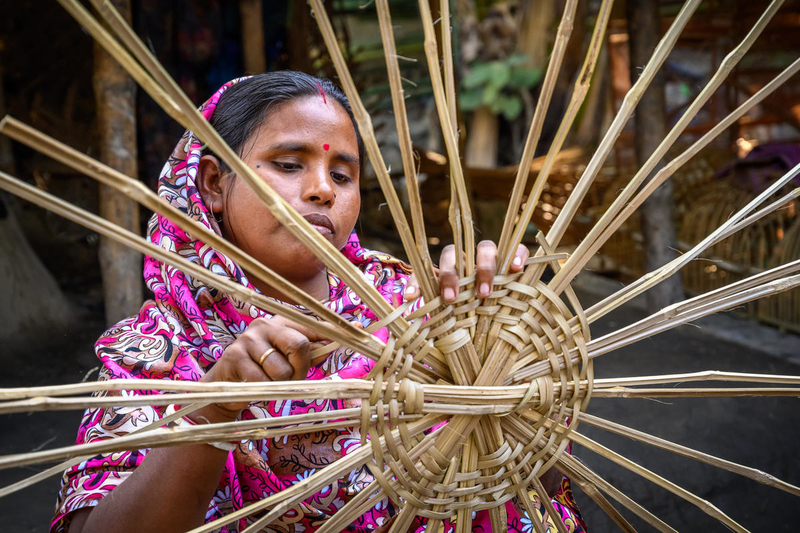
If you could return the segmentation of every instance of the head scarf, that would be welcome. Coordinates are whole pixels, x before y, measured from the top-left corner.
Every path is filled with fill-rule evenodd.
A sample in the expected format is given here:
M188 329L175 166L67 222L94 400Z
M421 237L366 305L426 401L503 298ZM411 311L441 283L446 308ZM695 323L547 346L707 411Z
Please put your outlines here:
M263 310L217 290L175 268L148 256L144 262L144 279L155 298L146 302L136 316L123 320L105 332L96 343L96 352L102 363L100 379L158 378L197 381L222 356L224 349L258 317L269 316ZM358 428L258 441L244 441L230 454L219 487L208 510L207 520L217 518L286 488L332 462L360 443ZM146 450L97 456L65 472L52 531L65 531L70 512L96 503L124 480L143 460ZM201 224L219 233L216 222L197 189L195 181L203 145L192 132L186 131L162 171L157 192L160 197ZM156 214L148 222L148 239L163 248L254 290L242 269L227 256L185 232L167 218ZM276 531L297 532L315 528L373 479L364 467L351 473L346 483L335 483L319 492L270 527ZM409 271L406 264L390 256L362 248L354 233L341 252L360 269L390 304L399 305ZM86 410L76 442L80 443L123 435L163 417L163 408L146 406ZM310 369L307 379L364 378L375 362L348 349L341 348ZM257 402L243 412L241 419L282 416L355 406L341 400ZM326 305L344 318L367 325L377 318L336 275L329 272L330 299ZM383 504L354 523L355 531L374 530L386 521L391 507ZM209 120L225 90L247 78L241 78L225 84L199 110ZM221 531L240 531L249 523L244 519ZM375 333L384 341L389 337L385 329ZM122 394L159 394L155 392L126 391Z

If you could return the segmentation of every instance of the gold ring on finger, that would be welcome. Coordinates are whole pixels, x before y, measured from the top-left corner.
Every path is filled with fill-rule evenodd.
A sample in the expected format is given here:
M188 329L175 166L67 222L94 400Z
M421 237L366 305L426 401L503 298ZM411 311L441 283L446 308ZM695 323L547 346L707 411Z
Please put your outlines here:
M261 356L258 361L259 366L263 365L264 362L269 355L278 350L274 349L276 348L271 347L265 351Z

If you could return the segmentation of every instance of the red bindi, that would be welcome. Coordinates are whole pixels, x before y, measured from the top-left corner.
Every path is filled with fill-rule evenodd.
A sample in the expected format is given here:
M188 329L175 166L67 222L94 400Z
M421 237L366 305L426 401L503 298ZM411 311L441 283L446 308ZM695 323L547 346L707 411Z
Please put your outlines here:
M323 149L326 151L328 151L330 147L330 145L326 143L327 144L323 144Z
M322 96L324 105L325 104L326 106L327 104L326 96L323 88L321 85L321 84L317 83L318 88L321 96Z

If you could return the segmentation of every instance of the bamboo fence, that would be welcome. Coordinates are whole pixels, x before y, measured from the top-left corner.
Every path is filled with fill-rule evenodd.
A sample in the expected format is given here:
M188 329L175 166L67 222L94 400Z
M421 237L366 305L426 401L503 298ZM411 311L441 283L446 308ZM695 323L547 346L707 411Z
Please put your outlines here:
M715 372L594 379L594 358L701 317L800 286L800 261L789 262L675 305L592 341L589 328L594 321L678 271L704 251L797 198L798 192L771 199L800 172L796 166L680 257L585 311L569 285L574 276L654 190L708 143L798 71L799 59L646 182L662 157L766 27L783 2L773 0L741 43L735 46L650 159L640 168L573 254L557 253L557 247L620 133L701 0L688 0L672 22L548 233L537 235L539 246L522 273L510 274L509 267L557 156L587 94L612 8L612 0L603 0L585 58L563 118L538 177L526 194L528 173L572 28L578 0L567 0L526 143L498 248L498 266L491 296L478 299L475 288L473 219L459 154L455 84L448 5L443 3L439 34L427 0L419 0L426 55L450 167L451 193L450 220L458 253L461 291L455 303L446 304L438 295L438 281L427 246L421 202L388 1L376 1L410 205L408 218L384 163L369 116L360 99L322 0L309 2L352 108L370 159L418 279L425 304L409 315L407 303L394 310L354 267L237 156L207 122L108 1L91 0L97 16L76 0L57 0L178 123L191 130L245 180L274 215L330 269L338 274L381 319L362 331L248 255L162 201L140 183L8 116L0 122L0 132L121 192L228 255L254 275L316 313L315 319L283 306L10 175L0 172L1 188L181 270L226 293L314 329L334 343L312 354L317 358L342 345L376 360L375 370L363 380L248 383L193 383L159 380L122 380L43 387L0 389L0 414L129 405L184 405L178 412L123 437L0 457L0 468L57 463L0 491L3 497L99 453L207 442L235 442L325 430L360 429L363 446L285 490L197 528L192 533L211 532L237 520L250 517L247 533L261 530L306 497L365 465L376 479L319 530L338 531L386 497L400 510L389 531L405 532L418 515L435 531L443 520L453 520L459 533L471 531L472 511L488 509L494 531L507 531L506 501L520 503L537 533L548 530L542 516L547 513L560 533L567 531L538 478L552 467L569 476L625 531L634 531L612 500L663 532L674 530L565 451L572 441L667 490L736 531L747 530L714 505L578 432L582 423L734 473L800 497L800 488L773 476L587 413L590 398L693 398L713 396L800 396L800 376ZM170 423L212 402L335 399L359 400L361 408L187 427ZM115 390L161 391L167 395L109 397L95 393ZM390 339L383 343L370 333L387 326ZM544 509L535 508L530 491L539 494ZM556 273L549 283L541 281L547 267Z

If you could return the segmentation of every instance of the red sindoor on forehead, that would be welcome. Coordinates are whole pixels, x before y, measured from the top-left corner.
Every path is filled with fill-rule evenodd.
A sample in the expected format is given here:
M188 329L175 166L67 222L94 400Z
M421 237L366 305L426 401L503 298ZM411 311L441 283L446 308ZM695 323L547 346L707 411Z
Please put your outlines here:
M318 88L321 96L322 96L324 105L327 105L327 101L325 93L323 88L321 84L319 83L317 83Z
M330 147L330 145L326 143L324 144L323 145L323 149L326 151L328 151Z

